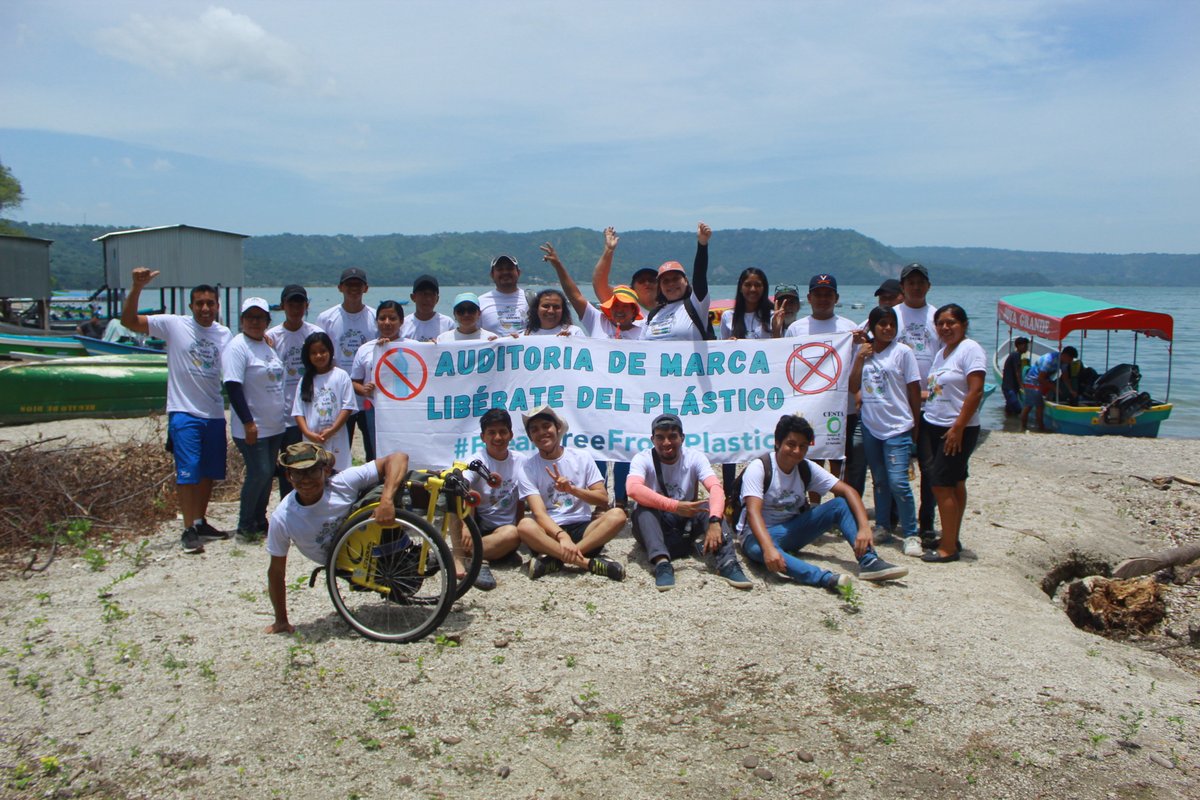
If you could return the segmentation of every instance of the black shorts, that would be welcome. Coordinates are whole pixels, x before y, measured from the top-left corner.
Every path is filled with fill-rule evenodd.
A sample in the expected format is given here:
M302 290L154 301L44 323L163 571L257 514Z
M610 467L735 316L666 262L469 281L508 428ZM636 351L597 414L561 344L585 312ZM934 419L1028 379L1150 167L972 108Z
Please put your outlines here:
M580 522L561 525L562 530L566 531L574 543L578 544L582 539L587 529L591 522ZM593 557L601 552L603 548L601 547L589 552L585 552L584 556L589 558Z
M921 466L929 471L928 479L930 486L941 487L952 487L968 479L968 460L978 441L980 430L979 426L968 427L963 430L962 447L959 453L953 456L946 455L944 451L943 438L950 428L935 425L923 420L919 433L919 451Z

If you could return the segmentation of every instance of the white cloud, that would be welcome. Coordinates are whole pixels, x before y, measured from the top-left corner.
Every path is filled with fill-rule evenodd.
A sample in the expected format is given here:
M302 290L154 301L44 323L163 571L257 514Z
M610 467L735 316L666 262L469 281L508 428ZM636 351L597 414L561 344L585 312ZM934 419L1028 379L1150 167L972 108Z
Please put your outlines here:
M253 82L285 87L302 86L307 78L300 51L290 43L269 33L251 18L222 7L209 7L196 19L150 17L134 13L122 26L100 30L97 35L99 48L108 55L154 71L179 76L196 71L232 82Z
M151 166L151 170L155 172L171 172L174 168L172 164L168 159L159 157L154 160Z

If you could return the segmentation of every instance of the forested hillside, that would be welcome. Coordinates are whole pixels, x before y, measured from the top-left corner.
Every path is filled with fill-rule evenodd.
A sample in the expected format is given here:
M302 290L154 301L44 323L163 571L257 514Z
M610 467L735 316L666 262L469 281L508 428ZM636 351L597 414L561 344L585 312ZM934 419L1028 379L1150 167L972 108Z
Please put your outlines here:
M711 248L710 281L731 284L746 265L763 268L774 282L805 282L814 272L833 272L843 284L869 284L897 275L902 264L918 259L932 268L938 285L1024 285L1101 284L1200 285L1200 255L1131 254L1127 255L1047 253L971 248L920 247L892 248L850 229L770 230L737 229L716 231ZM289 282L332 284L345 266L362 266L376 285L404 285L421 273L431 273L449 285L486 283L490 260L500 252L518 258L528 283L552 281L552 270L542 263L538 245L551 241L574 276L585 284L604 243L601 231L574 228L523 233L479 232L407 236L400 234L368 236L283 234L248 238L245 243L246 285L282 285ZM110 231L137 228L14 222L26 235L53 240L50 257L57 287L95 289L103 282L101 246L92 239ZM622 232L612 277L624 281L638 268L677 259L690 270L696 242L693 232L643 231Z

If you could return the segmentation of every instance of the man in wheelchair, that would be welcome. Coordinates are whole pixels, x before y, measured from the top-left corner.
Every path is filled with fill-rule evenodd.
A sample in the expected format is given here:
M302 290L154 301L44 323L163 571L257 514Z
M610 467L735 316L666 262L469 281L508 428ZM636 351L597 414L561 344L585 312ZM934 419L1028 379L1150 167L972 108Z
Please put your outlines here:
M295 490L285 497L271 515L266 542L266 549L271 558L267 573L269 592L275 616L274 622L265 629L265 633L293 633L295 628L288 621L286 602L286 561L292 543L310 560L325 566L336 533L363 493L382 483L382 495L374 515L375 521L384 526L396 524L394 497L408 472L408 456L401 451L333 475L333 455L309 441L290 445L277 459Z

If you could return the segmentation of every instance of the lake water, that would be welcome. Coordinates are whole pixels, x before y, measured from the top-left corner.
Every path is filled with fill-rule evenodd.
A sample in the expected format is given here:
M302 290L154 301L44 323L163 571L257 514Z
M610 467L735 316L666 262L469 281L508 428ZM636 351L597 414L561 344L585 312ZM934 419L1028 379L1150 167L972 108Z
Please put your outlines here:
M1046 289L1169 314L1175 319L1174 359L1168 396L1175 407L1169 420L1161 427L1160 436L1176 438L1200 438L1200 378L1195 367L1200 363L1200 307L1195 301L1195 289L1163 287L1108 286L1067 287ZM970 335L991 354L997 346L996 305L999 297L1029 291L1028 287L934 286L927 299L933 306L955 301L966 310L970 319ZM1167 395L1168 344L1159 340L1140 337L1137 346L1137 360L1143 376L1141 387L1159 401ZM842 304L837 313L855 320L864 320L873 304L876 285L842 285L839 292ZM1075 334L1067 340L1081 350L1083 362L1103 374L1105 366L1105 334L1094 333L1081 343ZM982 417L984 427L991 429L1016 428L1003 414L1003 401L998 390L986 403ZM336 287L309 288L311 320L321 311L342 301ZM1114 333L1111 339L1109 365L1133 360L1133 333ZM365 299L373 306L386 299L407 300L412 287L371 287ZM454 296L462 291L484 292L492 286L443 287L438 310L450 316ZM275 304L282 287L244 288L244 296L262 295ZM715 285L710 288L714 300L734 297L734 285ZM864 309L850 309L852 303L864 303ZM1009 337L1006 326L1000 333L1003 341ZM407 303L406 313L411 313L412 303Z

